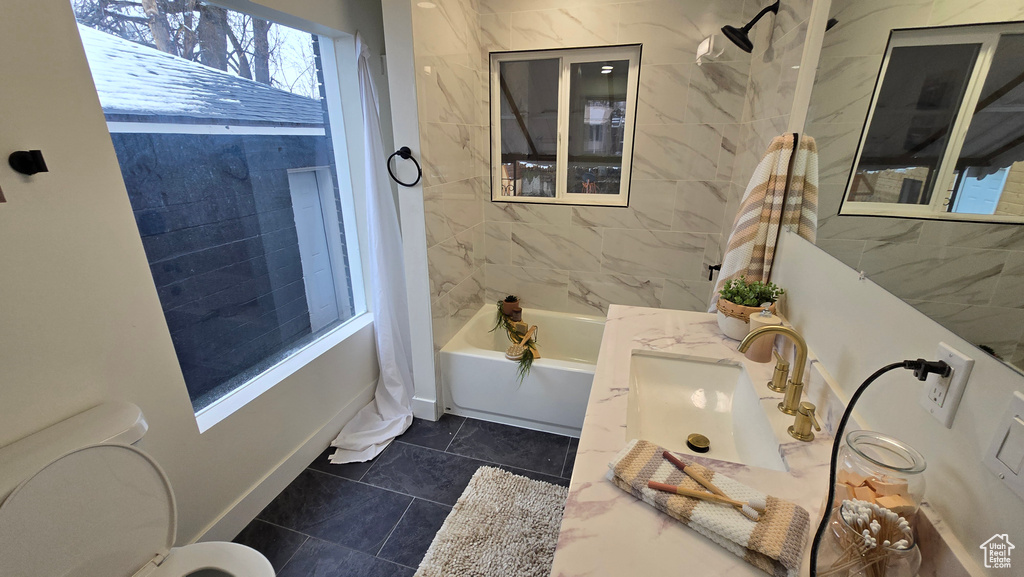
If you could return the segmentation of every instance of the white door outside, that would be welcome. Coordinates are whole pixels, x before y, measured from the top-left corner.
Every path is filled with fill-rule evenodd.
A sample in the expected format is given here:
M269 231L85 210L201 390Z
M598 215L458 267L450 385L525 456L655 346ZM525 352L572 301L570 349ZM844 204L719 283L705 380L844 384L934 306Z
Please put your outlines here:
M316 332L340 318L339 304L332 267L325 215L321 200L321 194L316 170L289 172L289 182L305 289L312 332Z

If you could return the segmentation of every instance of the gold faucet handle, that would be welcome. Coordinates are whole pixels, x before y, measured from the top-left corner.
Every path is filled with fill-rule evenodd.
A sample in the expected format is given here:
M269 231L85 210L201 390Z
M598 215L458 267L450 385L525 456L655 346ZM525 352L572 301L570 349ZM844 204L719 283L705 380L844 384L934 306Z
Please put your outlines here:
M812 403L804 401L800 403L799 412L809 419L815 430L820 432L821 428L815 414L816 406Z
M782 357L777 350L773 349L772 352L776 360L777 365L781 371L781 369L788 370L790 364L789 361Z

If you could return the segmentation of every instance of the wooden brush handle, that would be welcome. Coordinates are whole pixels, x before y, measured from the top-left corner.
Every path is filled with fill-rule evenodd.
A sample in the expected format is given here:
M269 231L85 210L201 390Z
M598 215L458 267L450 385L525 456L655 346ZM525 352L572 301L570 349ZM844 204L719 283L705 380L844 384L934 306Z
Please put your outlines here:
M673 493L692 498L739 507L742 507L745 503L722 496L714 494L697 491L653 481L648 481L648 487L652 489Z
M668 451L663 451L663 457L669 461L679 469L693 479L698 483L713 493L722 497L729 498L725 493L711 482L707 480L691 467L687 465Z
M535 324L534 326L530 327L520 342L519 345L523 346L530 338L535 331L536 331L537 327Z

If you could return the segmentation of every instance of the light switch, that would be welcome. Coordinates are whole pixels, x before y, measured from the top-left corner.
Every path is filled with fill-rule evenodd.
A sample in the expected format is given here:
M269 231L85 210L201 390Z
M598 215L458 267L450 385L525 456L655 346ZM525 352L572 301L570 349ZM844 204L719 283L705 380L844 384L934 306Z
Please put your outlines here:
M1024 392L1017 391L1013 394L999 423L989 449L983 457L983 462L991 471L1022 499L1024 499Z
M1020 475L1022 464L1024 464L1024 421L1019 415L1015 415L1010 424L1009 430L1006 435L1001 446L996 455L997 459L1009 468L1015 474Z

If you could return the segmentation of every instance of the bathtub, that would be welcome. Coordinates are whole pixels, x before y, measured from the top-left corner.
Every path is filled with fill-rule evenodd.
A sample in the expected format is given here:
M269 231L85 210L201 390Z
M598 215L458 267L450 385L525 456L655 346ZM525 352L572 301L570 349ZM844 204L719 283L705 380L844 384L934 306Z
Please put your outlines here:
M565 435L578 436L583 423L606 318L524 308L523 320L538 327L536 338L541 358L534 361L530 372L520 385L517 375L518 363L505 359L504 354L510 342L503 330L488 332L494 325L496 309L495 304L486 304L472 318L440 351L441 371L446 411L453 414Z

